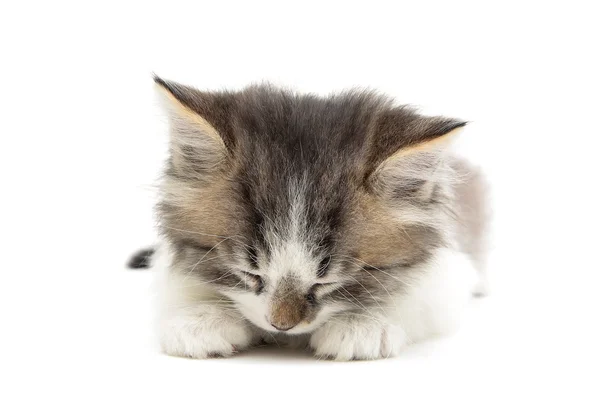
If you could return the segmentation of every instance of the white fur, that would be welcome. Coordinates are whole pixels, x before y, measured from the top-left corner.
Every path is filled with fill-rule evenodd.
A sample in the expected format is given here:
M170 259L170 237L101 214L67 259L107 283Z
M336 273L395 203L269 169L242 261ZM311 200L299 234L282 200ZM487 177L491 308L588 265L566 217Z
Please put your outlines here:
M328 321L313 334L309 343L318 357L329 357L339 360L364 359L374 359L396 355L406 344L426 339L433 336L450 333L456 329L462 313L470 298L472 289L475 283L475 271L470 260L464 254L448 249L439 249L431 261L421 268L425 272L408 290L405 294L394 300L395 306L385 313L375 307L372 312L361 315L344 315Z
M234 308L230 306L227 299L211 290L202 282L191 276L186 276L171 269L172 257L169 247L166 243L162 243L153 258L153 268L157 269L159 274L159 296L158 331L160 344L163 351L169 355L199 358L205 358L214 355L228 356L239 350L246 348L257 338L255 331Z
M418 268L420 275L411 281L411 285L403 295L394 299L395 306L384 310L375 308L367 313L340 313L333 315L338 310L332 309L322 311L316 320L309 325L299 327L294 333L313 332L310 338L310 345L318 357L329 357L340 360L384 358L397 355L405 345L437 335L450 333L457 327L461 314L470 298L475 282L475 271L467 256L449 249L439 249L429 263ZM166 354L199 358L205 358L213 354L227 356L248 347L261 336L256 326L269 331L275 330L267 323L265 316L269 300L269 296L257 296L252 293L231 295L242 314L230 306L227 299L213 291L196 278L170 270L171 256L168 246L163 242L153 259L153 265L159 272L160 298L158 326L161 347ZM247 320L256 325L251 327Z

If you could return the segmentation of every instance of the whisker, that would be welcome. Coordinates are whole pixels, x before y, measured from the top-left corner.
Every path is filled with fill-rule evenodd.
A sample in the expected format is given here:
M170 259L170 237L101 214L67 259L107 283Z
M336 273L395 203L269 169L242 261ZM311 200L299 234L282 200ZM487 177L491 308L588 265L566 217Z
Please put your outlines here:
M396 304L396 300L391 294L383 283L372 274L369 271L365 270L365 272L366 272L377 281L386 292L389 296L393 303Z
M383 310L383 308L379 302L369 290L359 281L355 278L348 274L348 278L349 277L359 284L371 297L379 307L380 308Z
M357 301L358 305L362 308L369 313L371 313L369 309L362 304L355 296L350 293L347 289L342 286L340 289L342 289L347 293L354 299Z
M160 227L180 232L187 233L195 234L199 235L219 238L224 239L229 239L235 241L241 245L245 247L251 247L246 244L240 240L235 238L244 238L240 235L237 235L225 236L206 233L198 231L193 231L181 229L166 225L162 224L159 224L159 228Z

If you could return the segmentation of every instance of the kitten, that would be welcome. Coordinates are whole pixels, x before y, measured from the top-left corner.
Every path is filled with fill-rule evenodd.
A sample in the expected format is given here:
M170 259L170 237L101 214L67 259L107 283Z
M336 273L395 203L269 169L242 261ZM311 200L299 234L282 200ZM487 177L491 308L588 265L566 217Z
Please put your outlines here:
M470 296L485 291L484 268L486 221L485 189L479 172L449 152L449 141L466 123L457 119L421 116L406 106L395 106L390 98L368 91L351 91L327 97L299 94L266 85L251 86L239 92L206 92L154 77L170 121L170 155L161 185L161 199L157 207L161 237L155 253L146 250L131 261L134 268L151 264L160 270L159 338L164 353L197 358L227 356L270 338L305 338L317 357L343 360L384 358L396 355L407 344L453 330Z

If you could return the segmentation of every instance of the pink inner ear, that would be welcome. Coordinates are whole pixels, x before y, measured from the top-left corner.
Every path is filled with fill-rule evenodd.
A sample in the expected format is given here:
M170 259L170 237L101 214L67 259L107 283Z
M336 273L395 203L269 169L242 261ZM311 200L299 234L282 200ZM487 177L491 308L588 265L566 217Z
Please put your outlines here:
M227 92L211 92L201 91L195 88L177 83L172 81L165 80L155 75L154 80L157 85L165 90L184 107L207 122L218 134L228 150L232 149L235 145L234 135L232 131L231 110L235 101L234 94Z
M370 175L387 161L392 158L406 155L410 152L419 151L425 151L429 152L438 150L438 146L444 146L444 138L459 128L464 127L467 123L463 121L448 118L421 116L408 107L399 107L382 112L369 135L371 137L368 152L366 174Z

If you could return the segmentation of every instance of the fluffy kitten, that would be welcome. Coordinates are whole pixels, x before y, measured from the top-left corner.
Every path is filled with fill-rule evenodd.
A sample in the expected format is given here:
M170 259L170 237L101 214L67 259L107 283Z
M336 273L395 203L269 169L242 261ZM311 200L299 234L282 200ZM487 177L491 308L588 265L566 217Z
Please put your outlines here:
M482 287L486 211L481 177L469 165L450 154L447 140L466 124L462 120L422 116L407 107L394 105L391 99L369 91L351 91L327 97L303 95L265 85L252 86L238 92L204 92L156 77L155 81L170 120L170 155L161 187L161 200L157 207L161 238L154 255L146 251L133 260L132 266L143 266L151 256L151 264L160 270L159 336L162 348L167 354L200 358L229 355L267 339L288 337L305 338L316 356L339 360L370 359L393 356L409 343L452 330L469 298Z

